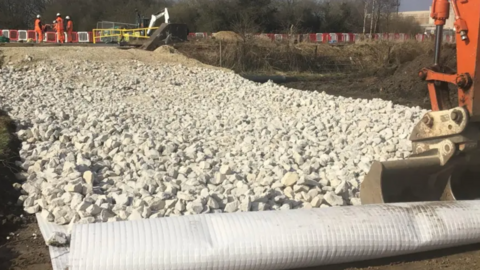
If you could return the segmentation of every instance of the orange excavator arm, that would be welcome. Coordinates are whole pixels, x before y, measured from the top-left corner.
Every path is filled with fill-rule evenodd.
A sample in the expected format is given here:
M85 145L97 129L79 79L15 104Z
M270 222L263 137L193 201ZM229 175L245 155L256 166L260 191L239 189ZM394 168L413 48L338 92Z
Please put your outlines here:
M423 68L419 73L420 78L427 82L432 111L428 112L414 128L410 137L412 143L413 155L404 160L381 162L375 161L361 185L361 199L363 204L405 202L480 199L480 85L480 0L433 0L431 14L436 26L434 63L431 67ZM440 64L443 33L443 28L450 15L451 9L455 18L456 45L457 51L457 72L451 72ZM453 84L458 90L458 105L452 106L448 84Z
M443 28L450 14L450 4L448 0L433 0L431 16L435 20L436 30L435 53L434 66L429 69L425 68L418 74L421 78L428 81L428 86L432 109L434 111L450 109L451 107L448 90L445 83L450 83L456 85L459 89L458 94L459 106L465 106L469 112L471 116L480 117L480 102L476 107L476 111L474 111L473 100L475 93L472 79L475 75L478 59L477 55L479 39L480 7L478 1L472 1L460 0L458 4L456 0L450 1L455 15L455 29L458 41L457 44L457 74L444 74L438 71L440 66L439 59L440 59ZM467 24L471 27L470 32Z

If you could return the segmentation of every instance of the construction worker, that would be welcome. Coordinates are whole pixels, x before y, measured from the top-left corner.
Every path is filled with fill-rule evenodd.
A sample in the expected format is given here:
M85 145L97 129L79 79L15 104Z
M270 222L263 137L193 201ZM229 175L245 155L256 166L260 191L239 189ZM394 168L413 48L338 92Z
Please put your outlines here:
M63 18L62 18L60 13L57 13L56 23L57 39L59 43L65 43L64 25Z
M34 24L35 24L35 30L37 43L41 43L43 40L43 28L41 20L41 16L39 15L37 15L37 17Z
M68 15L67 17L66 15L65 19L67 20L67 43L72 43L73 41L72 37L73 29L73 22Z

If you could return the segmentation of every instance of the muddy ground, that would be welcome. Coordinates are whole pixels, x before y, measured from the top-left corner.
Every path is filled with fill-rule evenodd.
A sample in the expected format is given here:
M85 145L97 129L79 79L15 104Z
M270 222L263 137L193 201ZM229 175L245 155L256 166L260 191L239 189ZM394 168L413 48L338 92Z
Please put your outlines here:
M34 216L28 216L24 214L21 206L16 205L17 198L20 195L18 190L13 187L13 184L17 182L15 175L19 170L14 164L18 159L18 154L20 143L14 135L15 130L15 126L13 122L5 113L0 111L0 269L24 270L29 269L34 270L43 270L52 269L51 267L49 254L36 223Z
M358 98L380 98L392 101L397 104L413 106L429 107L426 85L417 78L417 73L420 68L430 65L433 58L430 52L402 64L391 66L368 76L357 76L353 74L334 75L328 74L319 77L298 82L292 82L284 85L294 88L312 91L324 91L330 94ZM44 270L51 269L50 259L48 249L45 245L33 216L20 217L23 213L21 207L15 206L18 191L13 188L15 167L10 163L0 162L0 269L33 269ZM480 269L480 244L470 246L386 259L343 265L319 267L310 269L355 270L405 270L434 270L438 269L453 270L467 270ZM22 62L26 55L33 56L34 61L39 61L48 56L55 57L60 61L90 55L86 58L93 60L111 60L114 54L116 59L138 59L148 61L179 61L187 65L202 65L194 60L188 60L181 56L171 55L170 50L165 51L166 56L159 52L151 53L132 51L122 51L111 48L96 49L92 48L84 49L72 48L59 50L54 54L48 54L45 48L34 50L26 48L13 48L3 51L4 58L0 57L0 62L26 64ZM14 128L8 122L3 122L3 127L7 127L9 139L7 160L14 160L18 155L18 143L13 136ZM443 62L450 67L455 67L455 50L447 47L444 51ZM0 132L3 128L0 120Z

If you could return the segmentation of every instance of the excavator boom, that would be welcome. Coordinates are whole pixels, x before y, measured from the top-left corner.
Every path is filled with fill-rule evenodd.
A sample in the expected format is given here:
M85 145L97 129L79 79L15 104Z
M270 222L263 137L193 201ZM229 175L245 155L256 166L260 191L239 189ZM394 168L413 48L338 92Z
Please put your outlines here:
M150 22L148 28L147 35L150 36L152 32L151 28L154 27L156 22L159 18L164 17L165 19L165 23L168 24L169 22L169 15L168 10L166 7L163 12L159 12L156 14L152 14L151 17Z
M432 111L428 112L414 128L410 137L412 143L413 155L404 160L381 162L375 161L361 185L360 193L362 204L370 204L404 202L467 200L480 198L480 179L476 179L480 174L480 97L476 98L480 93L480 50L479 46L480 36L480 0L433 0L431 14L436 26L434 64L419 71L419 78L427 82ZM443 29L452 9L455 20L457 58L457 72L453 74L440 64ZM458 106L451 106L448 84L454 84L458 90Z

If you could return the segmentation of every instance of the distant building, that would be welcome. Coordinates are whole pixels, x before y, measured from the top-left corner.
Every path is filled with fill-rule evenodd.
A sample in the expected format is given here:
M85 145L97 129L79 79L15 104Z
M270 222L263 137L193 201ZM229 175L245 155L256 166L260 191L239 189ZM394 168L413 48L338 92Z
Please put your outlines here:
M431 32L435 30L435 26L434 21L430 16L431 12L431 7L430 5L429 11L418 11L398 12L399 16L407 17L411 17L420 24L422 28L424 28L426 32ZM446 23L444 27L445 31L453 31L454 26L455 18L453 11L451 7L449 19L446 22Z

